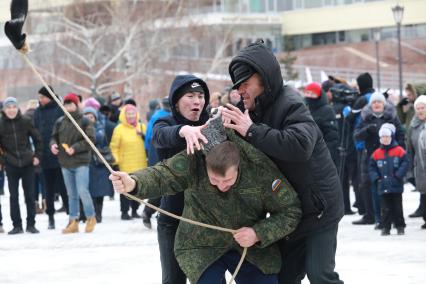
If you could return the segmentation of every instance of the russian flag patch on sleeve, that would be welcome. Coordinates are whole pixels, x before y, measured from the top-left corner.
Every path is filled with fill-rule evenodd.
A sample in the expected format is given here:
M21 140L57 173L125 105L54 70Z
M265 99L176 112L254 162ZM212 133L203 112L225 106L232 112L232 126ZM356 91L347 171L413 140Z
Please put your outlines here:
M282 181L281 179L277 179L273 181L272 186L272 191L274 191L279 187L282 182Z

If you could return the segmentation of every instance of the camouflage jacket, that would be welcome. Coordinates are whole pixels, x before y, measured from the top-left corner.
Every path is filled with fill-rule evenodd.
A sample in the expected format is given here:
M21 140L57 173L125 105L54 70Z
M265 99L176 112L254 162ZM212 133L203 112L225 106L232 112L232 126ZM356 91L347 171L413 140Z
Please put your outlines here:
M241 159L237 181L230 190L224 193L210 184L205 166L204 159L200 152L194 155L190 156L182 152L152 167L135 172L132 176L137 181L137 187L132 193L141 198L148 198L169 195L184 191L185 205L182 216L187 218L205 223L237 230L242 227L252 227L261 241L249 248L247 253L246 260L255 265L265 274L273 274L278 273L281 267L281 258L279 250L275 242L292 232L299 222L302 214L300 202L293 188L271 160L265 155L230 131L226 133L230 140L236 143L240 151ZM178 229L174 248L176 257L182 269L192 283L196 283L204 271L209 266L228 251L233 249L242 253L242 249L234 240L232 234L193 225L185 222L180 222Z

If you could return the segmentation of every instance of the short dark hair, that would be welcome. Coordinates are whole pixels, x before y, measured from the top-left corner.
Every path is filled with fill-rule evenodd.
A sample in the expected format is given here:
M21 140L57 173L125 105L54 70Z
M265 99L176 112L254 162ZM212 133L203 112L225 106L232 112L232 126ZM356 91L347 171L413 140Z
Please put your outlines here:
M227 170L232 166L238 167L240 162L240 153L237 147L234 142L228 141L219 144L214 147L210 150L206 156L206 167L215 173L225 176Z

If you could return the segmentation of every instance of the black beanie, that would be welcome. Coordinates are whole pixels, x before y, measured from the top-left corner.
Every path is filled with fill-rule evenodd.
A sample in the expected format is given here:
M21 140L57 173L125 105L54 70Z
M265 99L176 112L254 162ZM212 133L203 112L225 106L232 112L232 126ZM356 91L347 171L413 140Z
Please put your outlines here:
M184 96L186 93L199 92L204 94L205 93L203 88L199 82L195 81L190 81L182 86L177 90L175 96L174 94L172 102L174 106L177 102L178 102L180 98Z
M49 98L49 99L53 100L52 96L51 95L45 87L43 86L38 92L38 94L40 94L44 96ZM51 90L54 94L54 92L53 88L49 85L48 86Z
M373 87L373 80L370 74L366 72L359 75L356 80L357 82L360 93L363 94L370 89L374 88Z

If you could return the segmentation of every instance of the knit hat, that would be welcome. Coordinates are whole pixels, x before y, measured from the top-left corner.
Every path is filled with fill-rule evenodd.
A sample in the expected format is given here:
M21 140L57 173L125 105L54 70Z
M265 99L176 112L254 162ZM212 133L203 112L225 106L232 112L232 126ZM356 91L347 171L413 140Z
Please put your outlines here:
M368 73L361 73L356 79L360 93L363 94L369 89L371 89L373 86L373 80L370 74Z
M93 108L97 110L101 107L101 105L98 100L92 97L85 100L84 105L85 107L89 107Z
M231 74L231 78L233 79L234 84L231 89L238 89L241 84L247 80L255 73L256 73L254 69L249 65L245 63L241 62L237 62L231 66L230 70Z
M394 125L390 123L384 123L380 128L379 133L379 137L388 136L394 136L396 129Z
M372 94L369 101L369 105L373 104L371 103L375 101L380 101L384 103L386 102L385 96L382 93L376 92Z
M3 102L3 108L5 108L9 106L13 105L17 106L18 104L17 99L13 97L7 97Z
M199 92L204 94L204 90L200 83L196 81L190 81L182 86L177 90L175 95L173 97L173 105L174 105L178 102L180 98L184 96L185 94L195 92Z
M116 100L121 99L121 97L119 93L117 92L113 92L113 94L111 96L111 102Z
M226 141L227 138L224 126L222 120L221 113L222 112L218 111L217 112L207 123L207 127L202 129L201 132L206 138L208 141L208 143L204 145L203 153L206 154L217 145L225 141Z
M415 108L418 104L425 104L426 106L426 95L421 95L415 100L414 105Z
M79 104L79 99L77 95L73 93L69 93L69 94L65 96L63 102L64 100L64 104L66 104L70 102L74 103L77 107Z
M316 82L312 82L305 87L304 91L310 91L316 95L318 99L320 96L321 98L321 86L320 84Z
M87 114L89 113L94 115L97 121L98 117L98 112L95 108L91 107L85 107L83 110L83 114Z
M38 94L40 94L52 100L53 99L51 95L45 87L43 85L43 87L39 89ZM53 89L49 84L48 86L53 93L55 94Z

